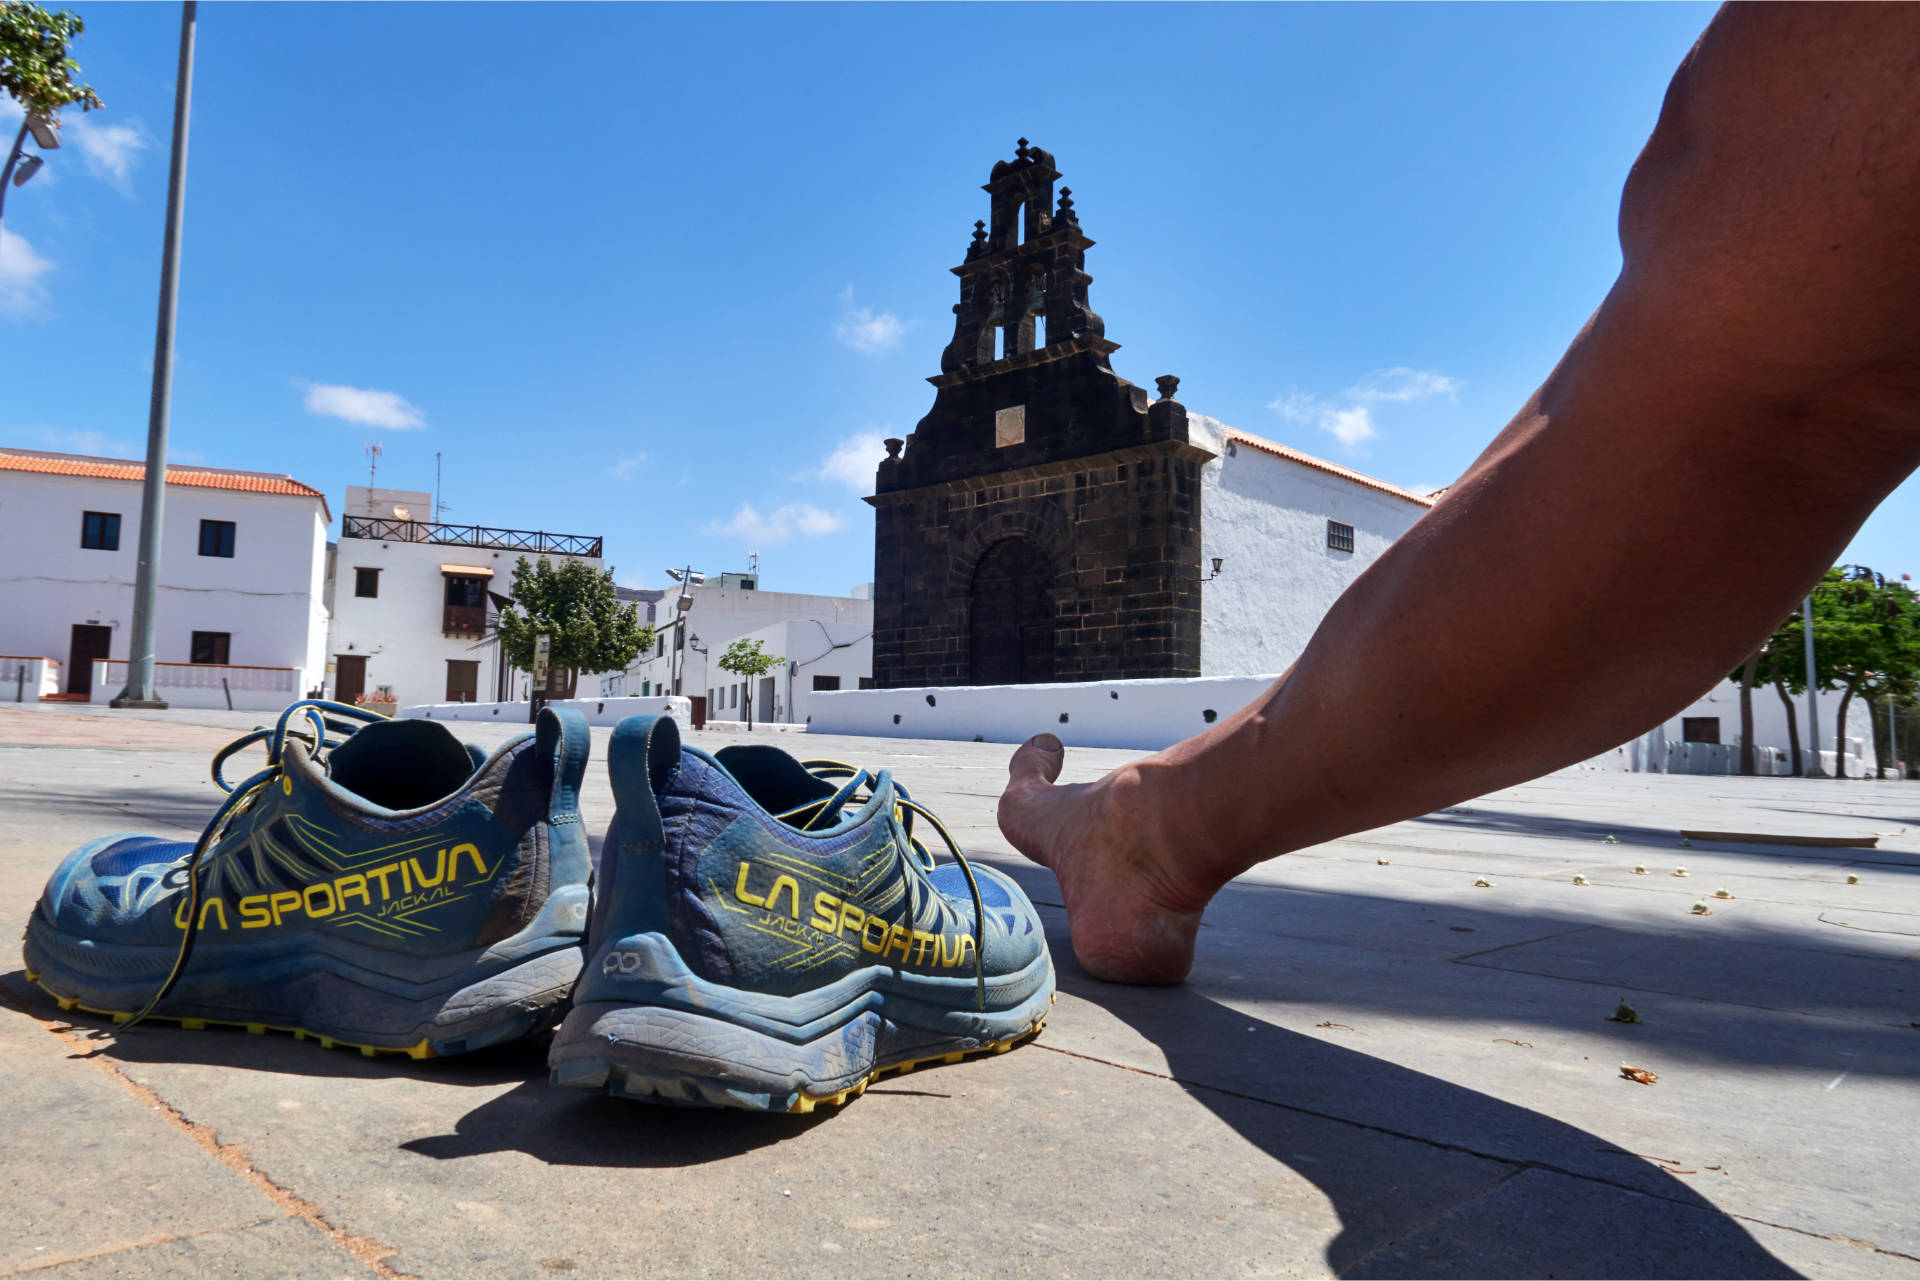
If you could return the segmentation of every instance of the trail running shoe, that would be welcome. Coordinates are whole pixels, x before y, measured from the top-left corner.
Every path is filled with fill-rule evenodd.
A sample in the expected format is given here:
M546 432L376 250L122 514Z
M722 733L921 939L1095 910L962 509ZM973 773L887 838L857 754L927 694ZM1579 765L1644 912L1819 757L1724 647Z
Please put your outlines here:
M585 719L571 710L543 710L535 733L515 738L489 756L461 744L437 721L393 721L344 705L307 700L289 707L275 726L244 736L215 755L213 779L230 793L196 844L121 833L72 851L56 870L29 921L24 951L28 975L61 1002L127 1023L150 1015L196 1028L215 1022L266 1030L421 1058L464 1052L552 1026L578 974L588 904L589 849L578 817L577 792L591 746ZM235 751L264 741L268 767L234 787L220 770Z
M889 777L830 762L801 762L769 745L730 746L713 755L682 746L671 718L637 717L621 721L612 738L608 764L618 809L603 847L582 981L550 1052L551 1081L656 1102L802 1112L858 1094L881 1073L986 1050L1003 1051L1037 1031L1054 998L1055 975L1037 912L1017 884L990 868L969 865L939 822ZM939 864L912 831L917 817L941 833L956 860Z

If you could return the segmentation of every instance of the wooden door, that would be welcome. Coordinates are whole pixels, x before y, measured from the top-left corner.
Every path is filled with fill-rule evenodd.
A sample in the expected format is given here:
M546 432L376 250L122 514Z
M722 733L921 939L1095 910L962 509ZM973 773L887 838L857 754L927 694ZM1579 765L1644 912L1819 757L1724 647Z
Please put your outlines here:
M334 701L351 705L365 690L366 655L336 654L335 688Z
M71 630L69 665L66 693L90 696L92 689L93 661L109 658L112 630L109 626L82 624L74 624Z

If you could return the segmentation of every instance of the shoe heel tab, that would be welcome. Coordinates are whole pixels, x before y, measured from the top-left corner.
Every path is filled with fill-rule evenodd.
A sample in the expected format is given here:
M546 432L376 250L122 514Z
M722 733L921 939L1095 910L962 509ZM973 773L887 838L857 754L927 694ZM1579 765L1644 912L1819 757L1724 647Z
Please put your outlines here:
M680 763L682 746L677 724L669 714L626 717L616 726L610 748L610 762L618 757L624 767L631 769L644 760L646 778L651 790L657 794Z
M578 797L591 750L591 731L583 714L576 709L548 707L542 709L537 721L535 747L542 759L552 761L554 777L549 808L549 821L578 821Z

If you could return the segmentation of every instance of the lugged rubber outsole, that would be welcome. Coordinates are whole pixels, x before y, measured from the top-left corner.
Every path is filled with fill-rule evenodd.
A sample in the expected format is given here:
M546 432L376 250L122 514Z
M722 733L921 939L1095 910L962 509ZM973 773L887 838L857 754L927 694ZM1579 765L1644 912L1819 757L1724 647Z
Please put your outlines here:
M455 1055L514 1041L551 1029L565 1017L570 1005L570 998L564 995L554 1001L508 1012L462 1036L439 1038L425 1036L411 1044L374 1044L286 1024L153 1013L144 1020L175 1025L185 1030L238 1029L253 1035L279 1033L317 1042L322 1049L353 1049L370 1058L382 1055L402 1055L415 1061ZM24 977L52 997L63 1012L78 1011L110 1019L117 1025L128 1023L135 1012L107 1009L85 1004L80 998L63 994L48 985L37 971L27 969Z
M1037 1037L1044 1026L1044 1017L1018 1035L969 1050L950 1051L876 1066L851 1086L820 1096L797 1090L784 1094L747 1091L716 1078L684 1074L652 1074L630 1068L611 1057L570 1060L550 1071L550 1084L601 1089L611 1097L675 1106L720 1107L790 1114L809 1114L822 1106L840 1106L858 1097L887 1074L903 1075L933 1065L953 1065L970 1058L1002 1054Z

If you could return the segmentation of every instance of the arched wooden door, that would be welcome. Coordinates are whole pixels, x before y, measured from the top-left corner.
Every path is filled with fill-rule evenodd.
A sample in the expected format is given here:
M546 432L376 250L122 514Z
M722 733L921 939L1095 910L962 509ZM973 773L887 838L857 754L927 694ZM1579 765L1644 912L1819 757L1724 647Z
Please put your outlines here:
M1031 538L1011 537L992 544L975 569L970 592L970 683L978 685L1051 682L1054 678L1054 572L1050 557Z

